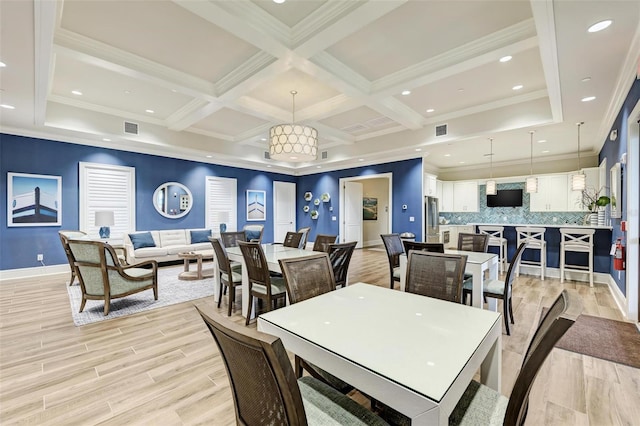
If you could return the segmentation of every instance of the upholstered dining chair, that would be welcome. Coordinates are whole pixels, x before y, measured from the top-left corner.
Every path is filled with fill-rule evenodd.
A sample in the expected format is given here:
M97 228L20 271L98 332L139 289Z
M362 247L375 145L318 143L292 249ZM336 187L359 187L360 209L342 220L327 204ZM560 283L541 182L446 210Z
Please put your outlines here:
M467 259L467 255L461 255L445 254L413 250L409 253L407 267L405 289L406 292L413 293L458 303L462 302L462 291L463 275Z
M286 247L296 248L300 248L300 243L303 237L303 233L297 232L287 232L284 240L283 245Z
M207 237L212 244L218 266L220 277L220 286L218 302L218 309L221 305L223 292L229 291L228 302L228 311L227 315L231 316L233 307L235 302L235 298L236 288L242 286L241 264L237 263L232 265L228 257L225 249L220 239L212 237Z
M404 240L401 242L403 243L404 251L408 254L410 250L414 250L431 252L438 253L444 253L444 244L440 243L419 242Z
M111 299L120 298L149 289L153 290L155 301L158 297L157 262L153 260L146 261L122 267L114 250L110 245L99 241L81 240L69 240L68 243L73 256L82 292L82 300L79 312L83 311L87 300L104 300L104 315L109 315Z
M229 231L229 232L220 232L221 241L225 248L234 247L238 246L237 241L247 241L247 237L245 231L237 231L233 232Z
M347 283L348 268L355 248L358 243L356 241L337 244L329 244L329 257L333 269L336 286L344 287Z
M85 232L77 230L59 230L58 233L66 256L70 266L71 271L71 275L69 283L69 286L73 285L76 277L79 276L76 266L74 265L75 260L71 251L69 247L68 241L71 239L81 239L87 236Z
M267 311L270 311L278 301L282 301L283 305L286 299L286 290L284 280L282 277L271 276L262 246L257 242L250 242L238 241L238 245L241 250L248 276L249 288L248 309L246 319L246 326L250 322L253 305L253 298L256 297L265 301Z
M507 335L510 335L509 318L511 323L515 325L512 307L512 285L515 278L517 269L521 260L522 255L526 247L526 243L521 243L516 252L512 258L504 281L496 280L490 280L484 284L483 292L484 298L494 298L503 300L503 316ZM472 295L472 283L464 282L463 289L463 303L466 303L467 294Z
M338 236L336 235L317 234L315 238L314 244L312 250L317 251L328 252L329 246L331 244L336 244Z
M261 243L263 235L264 229L264 225L260 224L247 224L243 226L243 230L245 233L247 241Z
M399 256L404 252L402 241L398 233L393 233L391 234L382 234L380 235L385 247L387 253L390 272L390 288L394 289L394 282L400 282Z
M284 347L280 338L240 326L214 312L206 313L197 307L198 311L210 332L220 351L229 380L238 425L352 425L359 426L370 425L377 426L388 425L382 419L361 405L312 376L305 376L297 380Z
M553 303L536 330L525 354L523 363L512 390L509 398L490 388L474 381L468 386L449 418L449 425L488 425L493 424L516 425L523 425L526 419L530 390L541 367L557 342L575 322L582 311L582 307L578 294L564 290Z

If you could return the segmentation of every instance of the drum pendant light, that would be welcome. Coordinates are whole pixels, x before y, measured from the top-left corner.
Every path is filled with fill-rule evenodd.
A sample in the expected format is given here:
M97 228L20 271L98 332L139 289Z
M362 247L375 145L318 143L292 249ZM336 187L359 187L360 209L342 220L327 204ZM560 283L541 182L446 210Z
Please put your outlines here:
M293 98L292 107L292 123L280 124L274 126L270 128L269 149L269 155L271 159L291 162L303 162L312 161L317 159L318 140L318 133L316 129L305 125L295 124L295 95L298 93L294 90L290 92Z
M493 142L493 138L489 138L490 142L490 178L491 179L486 182L486 194L489 195L496 195L497 193L497 185L495 180L493 180L492 169L493 148L492 147Z
M578 132L577 139L578 166L578 172L572 176L572 182L571 180L572 187L572 191L583 191L586 187L586 175L582 171L580 161L580 126L585 122L578 122L577 125Z

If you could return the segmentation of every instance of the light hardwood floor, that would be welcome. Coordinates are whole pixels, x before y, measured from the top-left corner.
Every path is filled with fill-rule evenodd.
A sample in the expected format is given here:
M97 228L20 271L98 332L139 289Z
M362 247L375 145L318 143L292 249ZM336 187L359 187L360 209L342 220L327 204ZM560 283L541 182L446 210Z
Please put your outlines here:
M42 278L0 282L0 424L38 424L189 425L198 424L233 425L235 421L232 399L224 367L214 343L193 305L216 309L212 300L202 299L81 327L73 326L65 287L68 274ZM530 400L527 425L636 425L640 417L640 370L554 348L536 381ZM547 279L543 281L523 275L515 282L513 299L516 322L510 336L503 335L503 393L509 394L542 307L547 306L564 287L582 295L586 314L617 319L621 317L606 287ZM356 250L350 269L350 282L361 281L383 286L388 286L388 268L385 252L370 250ZM241 322L239 296L233 319ZM219 311L226 315L226 297ZM366 401L357 394L353 398Z

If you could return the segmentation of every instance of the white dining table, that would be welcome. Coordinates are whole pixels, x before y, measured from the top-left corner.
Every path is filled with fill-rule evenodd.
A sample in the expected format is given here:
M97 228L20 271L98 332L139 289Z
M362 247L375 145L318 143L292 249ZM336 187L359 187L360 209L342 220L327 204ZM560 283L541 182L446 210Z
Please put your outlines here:
M483 293L485 277L485 271L489 271L489 280L494 280L498 279L498 274L499 258L497 254L446 249L444 253L451 254L460 254L468 256L465 271L473 275L473 285L472 306L483 309ZM407 254L400 254L400 284L401 292L405 290L407 262ZM488 298L487 303L490 310L497 311L497 300L494 298Z
M499 313L450 302L363 283L358 283L258 316L258 330L280 337L286 349L340 378L369 396L391 407L409 417L414 425L447 425L449 416L466 388L480 368L481 382L499 392L501 384L501 349L502 327Z
M286 247L280 244L262 244L269 270L275 272L281 272L279 263L279 259L309 256L315 253L310 251L296 248ZM239 247L230 247L226 249L228 257L232 261L238 262L242 264L242 315L246 317L246 313L248 309L249 291L249 284L247 271L241 251ZM220 277L219 270L217 266L217 262L215 262L214 273L214 297L216 302L219 294L220 282Z

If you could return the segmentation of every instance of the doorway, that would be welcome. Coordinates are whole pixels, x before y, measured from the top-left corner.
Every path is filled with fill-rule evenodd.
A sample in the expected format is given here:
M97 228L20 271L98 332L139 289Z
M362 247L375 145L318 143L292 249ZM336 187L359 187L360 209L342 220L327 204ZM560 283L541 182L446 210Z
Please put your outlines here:
M640 239L640 195L637 189L640 187L640 100L629 116L627 124L627 160L625 177L627 201L626 210L627 214L626 218L628 229L625 236L627 245L626 274L626 296L628 308L628 318L636 322L636 326L640 330L640 275L639 271L640 255L639 243Z
M380 234L385 234L391 232L392 226L392 172L372 175L344 178L340 178L339 185L340 208L339 215L339 233L341 242L358 241L357 248L370 247L381 245ZM366 198L367 204L367 220L363 220L363 202ZM362 188L360 193L358 187Z

